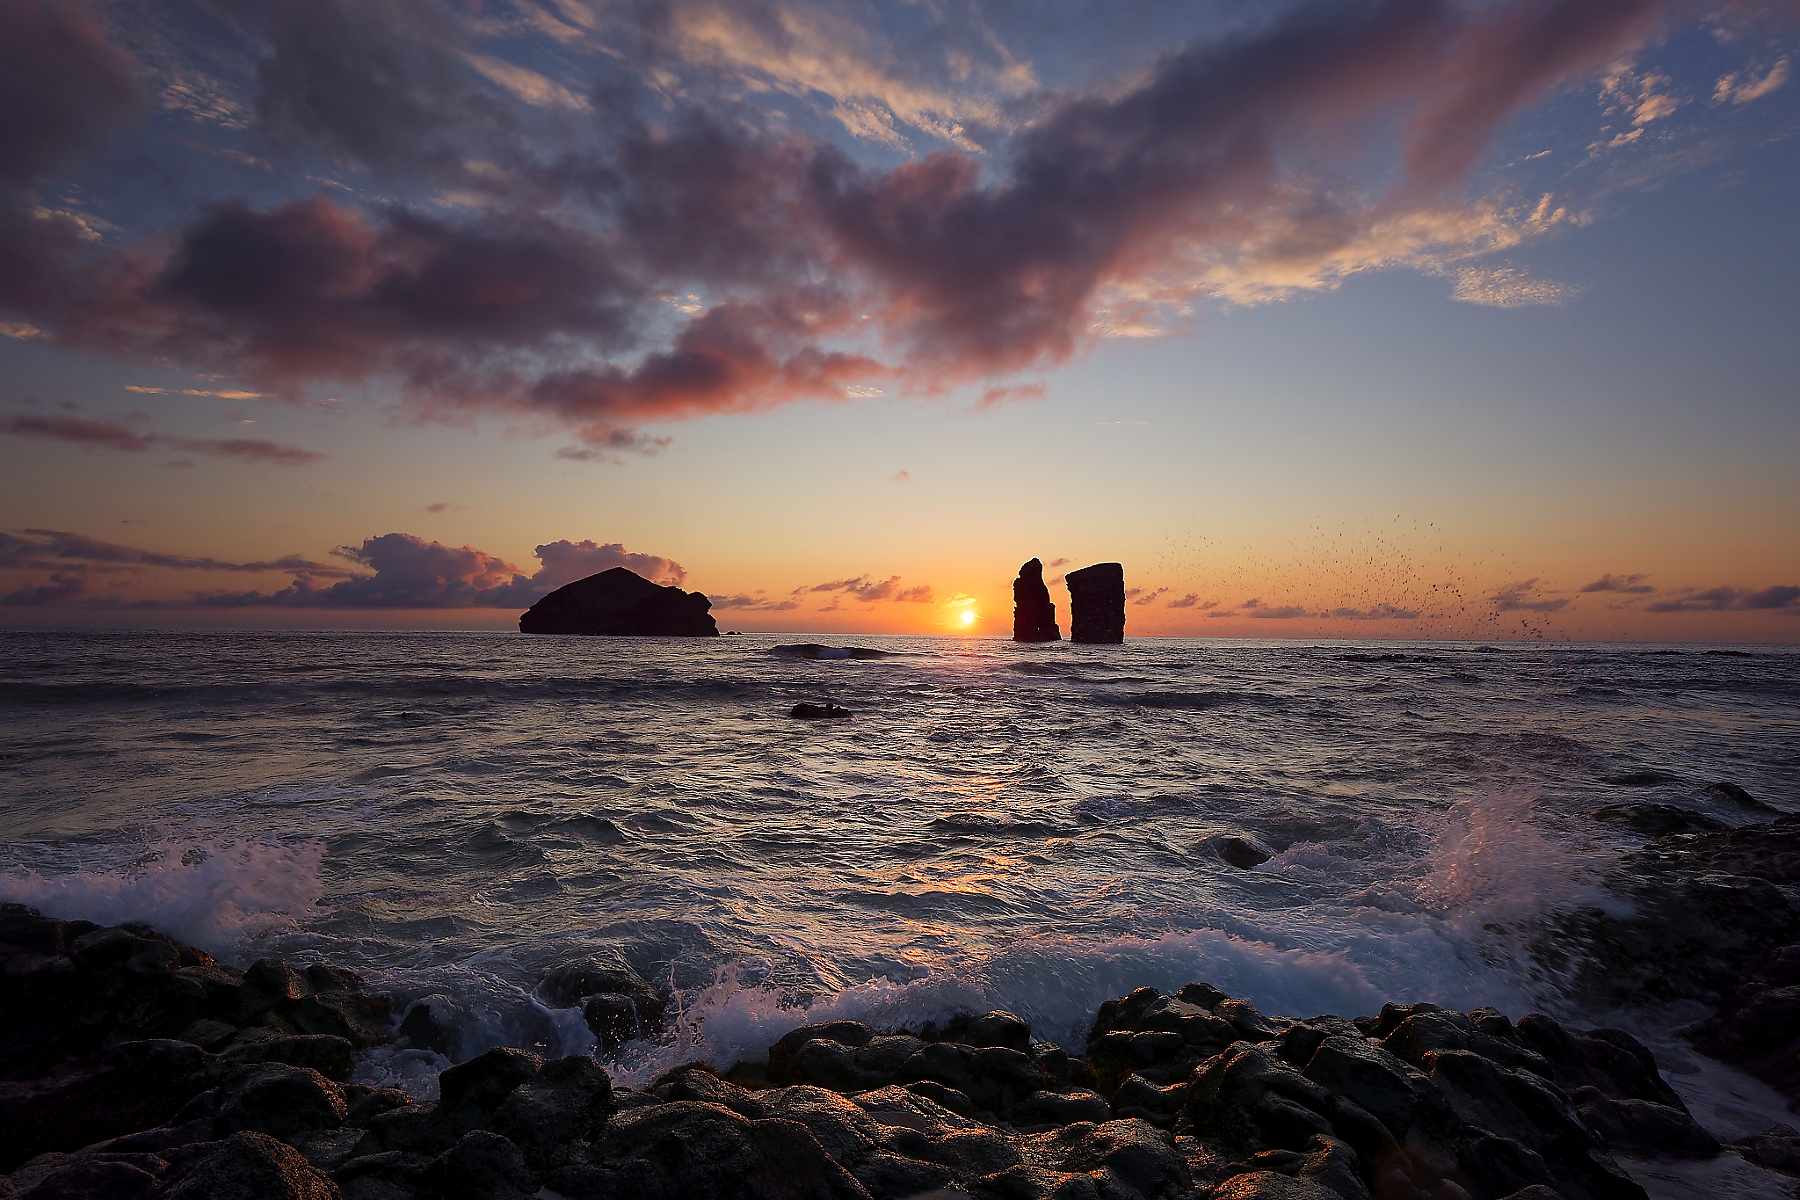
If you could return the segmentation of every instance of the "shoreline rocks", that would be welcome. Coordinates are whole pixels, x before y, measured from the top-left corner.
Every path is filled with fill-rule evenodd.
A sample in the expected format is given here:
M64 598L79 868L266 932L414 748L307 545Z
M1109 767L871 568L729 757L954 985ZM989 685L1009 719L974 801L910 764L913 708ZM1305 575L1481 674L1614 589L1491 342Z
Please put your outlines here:
M1065 578L1071 597L1071 641L1084 644L1118 644L1123 642L1125 625L1125 593L1122 563L1101 563L1069 572Z
M1731 1158L1737 1170L1800 1173L1800 1133L1785 1125L1722 1148L1661 1077L1651 1051L1619 1029L1571 1029L1545 1015L1390 1004L1373 1016L1277 1016L1200 981L1167 994L1145 987L1100 1004L1085 1044L1073 1052L1038 1038L1019 1015L997 1010L903 1031L838 1020L790 1030L760 1063L678 1065L642 1088L617 1087L595 1060L491 1048L441 1072L435 1101L349 1081L359 1048L435 1036L416 1003L396 1031L394 1006L347 971L262 960L239 972L141 925L102 928L6 904L0 915L0 1198L273 1196L298 1200L455 1200L552 1194L575 1200L634 1197L734 1200L1296 1200L1636 1200L1647 1195L1619 1161ZM1694 1039L1728 1054L1791 1056L1785 1034L1800 965L1779 909L1707 958L1687 941L1670 944L1696 961L1661 973L1668 988L1720 997L1720 1016ZM1800 870L1800 817L1767 827L1670 835L1643 852L1675 864L1671 905L1726 897L1695 920L1694 938L1744 915L1723 878L1785 889ZM533 994L550 1008L580 1008L603 1048L659 1032L670 999L616 956L595 955L548 973Z
M1013 641L1031 643L1053 642L1062 639L1056 620L1055 608L1043 579L1041 561L1034 557L1022 565L1013 584L1013 593L1015 602Z
M1579 998L1596 1009L1646 1003L1702 1003L1713 1013L1681 1032L1701 1052L1741 1068L1775 1088L1793 1104L1800 1104L1800 815L1783 815L1766 824L1725 828L1718 819L1665 805L1612 805L1594 812L1596 819L1633 829L1652 838L1642 849L1625 857L1607 885L1635 905L1631 915L1614 916L1597 909L1569 914L1545 930L1533 949L1542 961L1571 971ZM1731 785L1714 785L1710 792L1741 806L1749 797Z
M716 621L710 614L710 601L704 594L656 584L623 567L616 567L557 588L537 601L518 621L522 634L563 634L614 636L719 637Z

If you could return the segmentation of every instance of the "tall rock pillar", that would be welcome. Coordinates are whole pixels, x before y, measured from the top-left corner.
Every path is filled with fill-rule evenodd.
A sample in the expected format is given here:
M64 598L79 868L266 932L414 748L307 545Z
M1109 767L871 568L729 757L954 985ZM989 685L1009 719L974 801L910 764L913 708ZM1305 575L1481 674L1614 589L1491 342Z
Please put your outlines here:
M1071 641L1078 643L1114 644L1123 642L1125 622L1125 594L1122 563L1101 563L1067 573L1066 580L1071 596Z
M1060 640L1060 631L1056 623L1055 610L1042 576L1042 563L1035 557L1022 565L1013 585L1015 603L1014 618L1014 641L1019 642L1047 642Z

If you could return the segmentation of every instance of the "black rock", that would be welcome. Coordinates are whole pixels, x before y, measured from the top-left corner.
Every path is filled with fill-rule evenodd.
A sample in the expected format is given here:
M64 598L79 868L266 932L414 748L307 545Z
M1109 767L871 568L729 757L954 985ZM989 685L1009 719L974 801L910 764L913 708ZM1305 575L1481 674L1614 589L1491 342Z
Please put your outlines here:
M1015 604L1013 641L1032 643L1059 641L1061 636L1056 622L1055 608L1043 579L1041 561L1034 557L1022 565L1013 586Z
M1125 625L1125 594L1122 563L1101 563L1067 573L1066 580L1071 596L1071 640L1076 643L1095 644L1117 644L1123 642Z
M829 701L823 705L808 703L795 704L788 714L794 718L805 720L836 719L851 719L854 714L849 710Z
M801 643L780 645L769 648L768 653L775 656L813 660L827 660L842 659L865 660L893 657L890 652L860 647L833 647L815 643Z
M1604 805L1591 814L1596 820L1630 830L1650 838L1660 838L1672 834L1721 830L1727 826L1714 818L1671 805L1642 803Z
M286 1140L302 1132L334 1128L345 1123L349 1107L342 1087L313 1070L279 1063L262 1063L235 1071L221 1086L214 1125L217 1136L224 1137L246 1130Z
M1756 799L1741 786L1728 782L1721 781L1713 784L1706 788L1706 792L1721 801L1730 801L1750 811L1768 815L1779 814L1779 810Z
M659 586L621 566L563 586L543 597L520 617L519 628L522 633L624 636L665 636L712 637L720 635L705 594L685 592L677 587Z
M1215 835L1202 840L1194 846L1195 852L1210 854L1228 865L1243 870L1249 870L1267 861L1274 856L1275 851L1256 838L1237 835Z
M1790 1175L1800 1175L1800 1131L1784 1124L1778 1124L1763 1133L1746 1138L1734 1144L1746 1160Z

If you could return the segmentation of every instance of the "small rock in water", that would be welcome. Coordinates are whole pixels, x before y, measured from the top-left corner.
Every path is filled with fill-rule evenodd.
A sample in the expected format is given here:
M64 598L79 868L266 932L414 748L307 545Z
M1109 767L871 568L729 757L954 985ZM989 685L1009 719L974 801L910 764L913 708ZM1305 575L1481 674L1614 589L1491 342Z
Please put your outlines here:
M1730 801L1753 811L1764 813L1776 813L1781 811L1756 799L1743 788L1735 784L1721 781L1709 786L1705 791L1720 801Z
M1680 782L1679 776L1655 769L1646 769L1605 777L1602 781L1615 786L1638 787L1649 787L1663 784Z
M1244 870L1249 870L1271 859L1276 851L1255 838L1237 835L1207 837L1194 845L1195 852L1211 854L1230 866Z
M829 702L823 705L808 703L796 704L790 711L790 717L806 720L835 719L848 719L854 716L850 710Z
M1726 828L1723 823L1711 817L1671 805L1640 803L1604 805L1591 814L1596 820L1630 830L1650 838L1660 838L1672 834L1720 830Z
M859 647L832 647L814 643L777 645L766 652L777 656L815 660L852 659L878 659L892 656L888 652Z

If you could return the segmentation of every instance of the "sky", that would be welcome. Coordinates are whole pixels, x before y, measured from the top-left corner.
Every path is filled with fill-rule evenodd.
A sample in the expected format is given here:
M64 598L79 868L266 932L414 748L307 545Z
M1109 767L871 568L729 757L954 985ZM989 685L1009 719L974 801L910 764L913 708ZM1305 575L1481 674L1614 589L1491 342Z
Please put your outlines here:
M709 595L722 629L1006 635L1018 564L1040 557L1066 631L1065 571L1103 560L1125 564L1128 635L1800 642L1800 85L1800 0L1325 0L1319 3L1132 0L637 0L0 0L0 626L225 626L503 629L550 589L614 565Z

